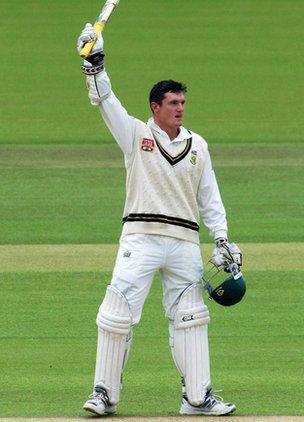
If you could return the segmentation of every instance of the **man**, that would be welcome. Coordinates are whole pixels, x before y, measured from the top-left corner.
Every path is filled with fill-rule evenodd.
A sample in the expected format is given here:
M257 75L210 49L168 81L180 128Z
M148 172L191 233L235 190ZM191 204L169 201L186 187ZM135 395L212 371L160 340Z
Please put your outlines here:
M100 415L114 413L120 396L122 370L126 362L132 338L132 327L139 322L143 306L156 271L160 271L164 291L163 304L169 323L169 337L173 358L182 378L182 400L180 414L191 415L227 415L235 410L235 404L226 403L212 394L209 363L209 352L207 328L209 321L209 312L202 299L200 281L202 274L202 263L199 240L199 221L201 216L217 244L215 252L218 266L227 259L240 263L241 255L238 248L232 248L228 242L226 216L211 163L206 142L198 135L182 127L185 104L186 85L170 80L158 82L151 90L149 99L152 117L147 124L130 116L111 90L110 80L104 68L103 40L100 34L89 58L81 67L85 74L91 103L98 106L105 122L124 154L127 175L126 184L126 199L123 217L123 228L116 262L111 281L97 315L98 337L94 386L92 395L84 405L84 409ZM85 43L94 39L93 27L88 23L79 37L77 47L79 52Z

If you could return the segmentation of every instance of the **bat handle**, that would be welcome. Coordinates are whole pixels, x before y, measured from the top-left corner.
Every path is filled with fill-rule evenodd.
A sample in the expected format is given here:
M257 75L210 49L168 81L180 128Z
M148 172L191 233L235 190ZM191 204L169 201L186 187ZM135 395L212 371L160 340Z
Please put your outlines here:
M95 38L95 39L91 41L86 43L80 53L80 56L84 59L85 59L89 56L92 49L96 41L98 33L103 31L105 27L106 23L105 21L100 21L102 22L96 22L93 27L94 28Z

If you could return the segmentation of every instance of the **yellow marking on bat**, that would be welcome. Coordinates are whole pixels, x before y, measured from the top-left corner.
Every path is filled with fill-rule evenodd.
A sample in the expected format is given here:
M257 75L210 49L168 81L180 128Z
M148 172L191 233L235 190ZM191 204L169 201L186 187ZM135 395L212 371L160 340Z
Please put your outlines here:
M100 21L102 22L96 22L93 27L94 28L95 38L94 40L87 43L85 45L82 50L81 49L80 56L84 59L86 59L89 55L97 39L97 37L98 33L103 31L106 25L106 22L104 21Z

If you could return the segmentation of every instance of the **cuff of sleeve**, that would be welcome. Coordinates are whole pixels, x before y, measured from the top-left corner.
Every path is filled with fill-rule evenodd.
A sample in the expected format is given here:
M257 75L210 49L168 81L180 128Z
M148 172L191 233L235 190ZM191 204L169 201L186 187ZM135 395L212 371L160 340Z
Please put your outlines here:
M227 232L226 230L216 230L213 234L214 240L218 238L223 238L228 239Z
M109 97L111 93L111 85L110 80L105 70L95 75L86 76L87 85L88 89L88 95L92 105L96 106L100 105L101 102Z

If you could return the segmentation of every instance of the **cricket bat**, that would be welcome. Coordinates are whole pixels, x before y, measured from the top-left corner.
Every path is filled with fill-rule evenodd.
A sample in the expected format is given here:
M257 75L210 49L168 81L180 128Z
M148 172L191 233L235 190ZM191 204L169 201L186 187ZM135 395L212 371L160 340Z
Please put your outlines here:
M103 31L105 27L108 20L112 14L114 10L118 4L120 0L107 0L102 9L100 14L97 19L93 27L94 29L95 36L95 40L86 43L80 53L80 56L84 59L86 59L89 55L96 41L96 40L98 33Z

